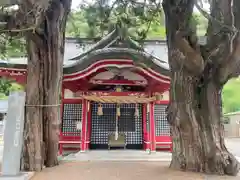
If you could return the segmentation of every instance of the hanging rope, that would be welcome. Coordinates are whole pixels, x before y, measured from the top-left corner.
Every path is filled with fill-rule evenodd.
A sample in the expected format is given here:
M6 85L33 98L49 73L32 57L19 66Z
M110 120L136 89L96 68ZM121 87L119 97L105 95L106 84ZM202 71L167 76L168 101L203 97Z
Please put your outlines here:
M121 105L117 104L117 109L116 110L117 112L116 113L117 117L120 117L121 115L120 106Z
M35 104L31 105L29 104L25 104L26 107L57 107L63 105L61 104L48 104L44 105L42 104L43 105L39 104L33 105Z
M116 115L116 119L115 128L115 140L119 139L118 138L118 115Z
M138 118L139 117L139 113L138 104L135 104L135 117Z
M156 98L155 96L148 98L133 96L83 96L84 99L91 101L102 103L117 103L122 104L126 103L124 104L133 103L149 103L156 100Z

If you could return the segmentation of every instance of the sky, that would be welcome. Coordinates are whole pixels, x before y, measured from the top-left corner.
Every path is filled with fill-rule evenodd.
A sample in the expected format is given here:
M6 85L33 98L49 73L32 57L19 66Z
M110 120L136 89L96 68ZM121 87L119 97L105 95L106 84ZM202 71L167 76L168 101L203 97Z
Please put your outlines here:
M76 7L80 4L81 0L72 0L72 7L73 9L78 8Z

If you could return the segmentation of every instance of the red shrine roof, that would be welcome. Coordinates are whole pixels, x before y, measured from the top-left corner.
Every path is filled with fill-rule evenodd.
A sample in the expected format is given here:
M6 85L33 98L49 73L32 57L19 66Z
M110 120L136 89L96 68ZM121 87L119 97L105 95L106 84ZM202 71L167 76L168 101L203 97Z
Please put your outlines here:
M157 91L165 91L169 86L170 82L169 73L169 69L167 65L167 62L162 60L154 55L147 52L141 44L133 40L130 36L126 37L122 37L118 30L113 30L113 31L86 51L71 59L75 63L65 66L63 70L64 74L64 83L67 87L71 86L69 82L75 81L75 84L79 83L78 89L82 87L85 81L89 82L94 85L101 84L109 85L119 83L122 85L148 86L152 86L152 90Z
M130 37L122 37L118 30L113 30L112 32L93 45L92 41L88 42L89 46L87 50L83 50L79 54L73 53L74 45L84 44L84 43L77 39L70 38L66 40L66 44L72 44L70 49L65 48L65 54L68 58L65 62L63 69L64 76L63 83L66 88L78 90L84 86L89 88L89 84L114 84L118 82L121 84L148 86L153 87L154 91L165 91L169 86L170 82L169 73L169 69L167 61L167 47L165 41L157 40L159 41L144 41L140 43L134 40ZM26 75L26 71L27 63L0 63L0 68L2 75L6 74L10 71L12 72L11 76L17 77ZM117 71L117 73L113 73L113 71ZM116 82L116 74L118 78ZM126 75L124 78L124 71ZM70 51L71 55L67 52ZM109 76L109 79L105 78ZM73 83L75 87L73 88Z

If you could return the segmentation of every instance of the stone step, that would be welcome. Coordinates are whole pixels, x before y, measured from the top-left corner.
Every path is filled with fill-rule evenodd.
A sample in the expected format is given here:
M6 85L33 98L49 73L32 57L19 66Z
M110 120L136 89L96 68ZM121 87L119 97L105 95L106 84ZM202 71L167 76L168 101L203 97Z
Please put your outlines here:
M79 161L170 161L171 159L171 153L157 152L150 153L150 154L144 151L130 151L124 150L122 151L95 151L83 152L85 153L80 152L73 154L71 154L63 158L63 160L68 161L74 161L72 160Z

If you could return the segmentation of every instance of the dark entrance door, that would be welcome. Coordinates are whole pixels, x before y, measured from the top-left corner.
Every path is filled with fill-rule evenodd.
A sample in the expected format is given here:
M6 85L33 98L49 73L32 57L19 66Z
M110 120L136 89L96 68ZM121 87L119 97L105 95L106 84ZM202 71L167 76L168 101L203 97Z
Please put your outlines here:
M92 120L91 141L90 148L93 149L107 149L108 147L108 134L115 132L116 124L116 104L106 103L107 104L102 104L103 110L103 114L102 116L98 116L97 111L98 113L98 105L97 103L93 103L91 104L92 108ZM126 134L127 149L142 149L143 147L143 135L142 112L142 107L141 105L137 105L137 107L139 112L139 116L135 116L136 105L134 104L122 104L121 103L120 108L121 115L118 122L118 131Z

